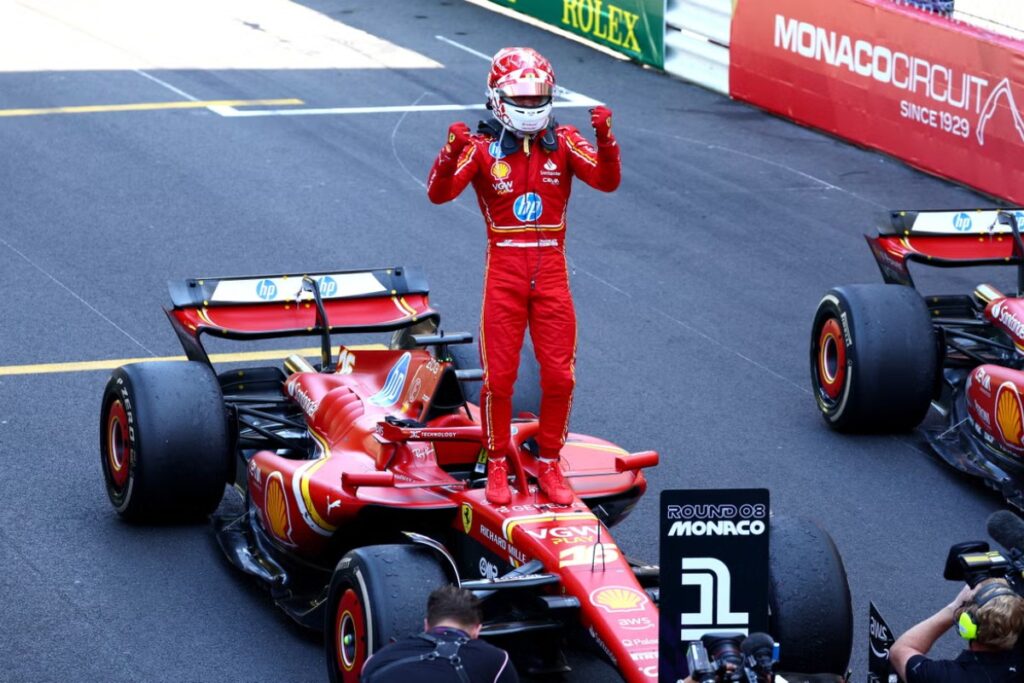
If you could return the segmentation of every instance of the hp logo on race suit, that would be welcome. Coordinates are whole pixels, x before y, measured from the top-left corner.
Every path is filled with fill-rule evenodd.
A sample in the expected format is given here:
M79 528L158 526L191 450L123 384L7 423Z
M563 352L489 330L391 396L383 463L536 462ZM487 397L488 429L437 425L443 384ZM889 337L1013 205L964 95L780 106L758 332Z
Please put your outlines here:
M489 145L488 150L489 154L496 160L504 158L505 154L504 154L498 141L494 141Z
M325 297L331 297L336 295L338 291L338 282L329 276L325 276L319 279L319 287L321 295Z
M972 218L965 212L957 213L953 220L953 226L956 231L965 232L971 230L973 223Z
M530 222L538 220L542 213L542 201L539 195L532 192L518 196L513 206L513 211L517 219L523 222Z
M721 561L715 558L704 557L690 558L684 557L681 561L682 574L681 579L682 586L696 586L700 592L698 612L684 613L680 615L681 637L683 641L699 640L703 634L716 631L732 631L747 634L749 630L749 612L731 612L731 575L727 566Z
M278 288L276 284L271 279L264 279L257 283L256 292L259 297L265 300L272 300L276 297Z

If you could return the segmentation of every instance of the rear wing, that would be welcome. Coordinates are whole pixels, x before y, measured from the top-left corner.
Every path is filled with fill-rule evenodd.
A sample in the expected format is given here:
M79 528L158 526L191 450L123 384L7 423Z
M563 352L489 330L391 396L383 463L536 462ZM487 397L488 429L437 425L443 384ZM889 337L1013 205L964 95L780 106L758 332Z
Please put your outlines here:
M1024 224L1024 209L978 209L951 211L891 211L889 226L880 228L877 236L865 235L885 282L913 286L907 263L913 261L940 267L956 267L1019 264L1022 256L1015 247L1011 227L998 221L999 212L1010 213L1017 217L1018 224Z
M165 310L188 358L210 364L200 336L206 332L224 338L244 340L323 334L318 324L317 307L313 294L302 286L304 279L316 281L330 333L386 332L407 327L426 319L439 320L439 313L430 307L428 298L429 290L425 277L415 269L396 267L383 269L240 277L194 278L167 282L173 307Z

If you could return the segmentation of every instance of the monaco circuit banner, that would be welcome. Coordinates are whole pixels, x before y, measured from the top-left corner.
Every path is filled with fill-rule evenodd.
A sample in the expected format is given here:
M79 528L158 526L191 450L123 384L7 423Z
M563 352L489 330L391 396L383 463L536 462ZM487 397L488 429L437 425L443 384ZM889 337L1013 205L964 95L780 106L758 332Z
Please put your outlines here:
M641 62L661 68L664 64L665 0L490 0L495 3L535 18L613 49Z
M730 95L804 124L893 155L915 166L1016 203L1024 203L1024 118L1017 101L1024 105L1024 43L886 0L831 0L822 3L803 0L737 0L731 31Z

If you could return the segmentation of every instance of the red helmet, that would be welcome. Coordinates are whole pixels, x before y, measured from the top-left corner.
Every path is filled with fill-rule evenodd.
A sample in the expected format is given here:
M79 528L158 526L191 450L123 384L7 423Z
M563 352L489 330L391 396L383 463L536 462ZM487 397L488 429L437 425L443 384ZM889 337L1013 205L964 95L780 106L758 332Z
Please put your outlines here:
M551 118L552 98L555 82L554 71L549 61L532 48L510 47L499 51L494 55L488 79L488 98L493 113L506 128L520 133L534 133L546 128Z

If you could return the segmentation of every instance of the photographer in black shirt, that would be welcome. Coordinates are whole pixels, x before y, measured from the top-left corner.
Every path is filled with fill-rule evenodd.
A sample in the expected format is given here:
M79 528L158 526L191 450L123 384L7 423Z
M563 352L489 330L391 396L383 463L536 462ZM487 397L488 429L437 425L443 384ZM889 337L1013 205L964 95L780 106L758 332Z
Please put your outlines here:
M366 662L360 678L362 683L517 683L519 679L506 651L477 639L481 628L481 613L478 601L471 592L451 585L445 585L433 591L428 599L424 633L408 636L384 647Z
M982 581L974 588L965 585L953 602L910 629L896 640L890 650L890 661L900 678L908 683L933 683L963 681L981 681L987 683L999 683L1024 680L1024 661L1019 648L1015 648L1019 634L1024 626L1024 600L1003 579L993 578ZM937 639L954 625L968 646L955 660L931 660L926 655Z

